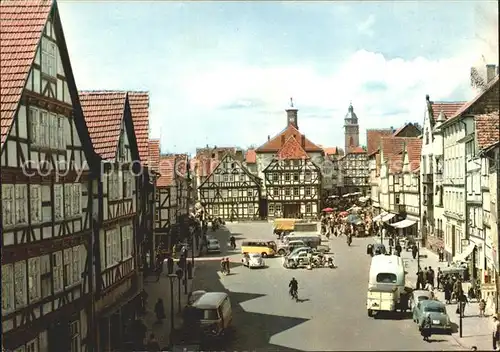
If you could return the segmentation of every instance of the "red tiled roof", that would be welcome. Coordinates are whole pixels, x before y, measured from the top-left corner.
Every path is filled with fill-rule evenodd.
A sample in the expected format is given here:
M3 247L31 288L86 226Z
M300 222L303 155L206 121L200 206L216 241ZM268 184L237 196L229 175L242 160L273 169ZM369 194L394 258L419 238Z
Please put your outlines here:
M336 147L324 147L323 150L326 155L337 155L339 152L338 148Z
M79 94L81 105L85 119L95 152L105 160L115 159L117 150L120 134L123 119L127 92L99 91L81 91Z
M254 149L249 149L246 154L245 157L246 163L251 164L255 164L256 162L256 153Z
M194 161L195 166L193 168L198 176L203 177L208 177L215 169L219 164L221 162L217 158L213 158L200 155L200 156L196 157Z
M381 151L384 157L384 160L388 160L388 158L392 155L398 154L402 152L405 141L405 140L409 138L401 137L396 137L390 136L392 137L382 137L381 140Z
M479 115L475 116L475 121L476 127L475 129L477 142L479 149L484 149L489 147L494 144L499 142L500 128L499 112L495 110L495 112L488 114Z
M283 135L286 142L291 136L295 136L296 140L301 140L303 135L294 127L292 125L288 125L286 128L277 135L258 148L257 147L256 152L276 152L280 150L282 146L282 137ZM323 150L318 146L309 140L310 139L305 138L305 146L303 149L307 152L322 152Z
M437 119L437 118L441 111L443 112L446 118L447 119L451 118L466 102L464 101L461 101L457 102L431 102L431 106L432 110L433 118Z
M369 156L379 150L380 145L380 141L382 137L388 137L392 135L392 129L368 129L367 132L367 152Z
M418 138L414 138L408 139L406 142L406 150L408 154L409 165L411 173L412 172L416 172L420 167L421 154L422 144L422 139Z
M403 163L403 154L401 153L395 153L397 154L392 154L388 156L387 160L388 162L389 172L392 173L398 173L402 171Z
M150 139L148 142L148 155L147 166L153 170L158 172L159 168L160 154L160 140L158 139Z
M160 176L156 183L157 187L169 187L175 185L174 168L175 170L175 155L170 155L166 156L160 156L159 166L159 170Z
M305 159L309 158L307 154L300 144L295 138L294 136L290 136L285 142L281 148L277 153L276 158L284 160L290 160Z
M347 154L357 154L366 153L366 152L361 146L358 146L354 147L350 147L347 152Z
M149 127L149 92L129 91L129 100L137 143L139 153L140 161L146 161L148 157L148 149Z
M34 60L40 38L52 6L52 0L5 0L0 2L0 75L0 126L1 144L3 145L10 129L32 64Z

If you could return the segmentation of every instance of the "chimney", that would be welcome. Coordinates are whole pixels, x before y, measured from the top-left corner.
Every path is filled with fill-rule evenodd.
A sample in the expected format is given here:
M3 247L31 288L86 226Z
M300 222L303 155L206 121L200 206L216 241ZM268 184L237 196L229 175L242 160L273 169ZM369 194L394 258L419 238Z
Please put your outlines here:
M282 147L285 143L285 135L281 135L281 145Z
M301 138L301 144L302 148L305 148L305 135L302 135Z
M486 83L492 82L491 81L494 77L495 79L495 77L497 73L497 69L496 65L492 64L487 64L486 67Z

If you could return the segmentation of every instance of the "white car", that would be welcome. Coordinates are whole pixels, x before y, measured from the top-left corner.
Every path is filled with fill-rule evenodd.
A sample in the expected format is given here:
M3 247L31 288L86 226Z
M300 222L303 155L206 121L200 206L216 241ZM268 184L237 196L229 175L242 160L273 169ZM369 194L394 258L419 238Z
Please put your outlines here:
M210 252L220 252L221 250L220 248L220 244L218 240L214 238L210 239L208 239L207 244L207 251Z
M247 258L246 256L242 259L243 265L248 267L249 268L260 268L265 266L265 262L260 253L249 253Z

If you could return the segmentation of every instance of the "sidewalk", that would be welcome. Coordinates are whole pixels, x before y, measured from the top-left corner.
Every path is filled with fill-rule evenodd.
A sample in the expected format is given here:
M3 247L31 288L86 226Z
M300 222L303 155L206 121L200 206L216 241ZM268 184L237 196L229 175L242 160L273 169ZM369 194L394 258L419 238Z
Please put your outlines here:
M148 293L147 308L146 314L142 318L144 323L148 329L146 339L153 332L162 350L170 345L171 313L171 298L173 299L174 305L174 329L179 329L182 325L182 313L179 313L178 306L179 299L178 288L178 279L173 280L174 289L172 298L171 295L170 280L167 276L167 272L165 269L160 277L159 281L156 281L156 275L149 275L144 284L144 290ZM154 309L156 302L160 297L163 301L165 314L165 318L161 324L156 323L156 317ZM186 306L187 300L187 294L184 293L184 281L182 278L181 283L181 293L180 291L181 310ZM196 262L193 272L193 279L187 279L187 293L191 292L196 268L200 263Z
M465 348L469 349L474 345L480 350L485 351L492 350L491 333L490 335L492 321L491 317L480 317L478 304L475 300L473 303L468 303L465 309L465 315L462 321L463 334L461 339L459 336L459 314L456 313L457 304L447 304L447 312L451 321L457 325L457 330L451 337L460 345ZM411 252L403 251L402 256L407 273L406 281L408 286L414 288L416 287L417 259L412 258ZM420 265L422 269L431 266L436 273L438 266L442 268L447 266L447 262L439 262L438 255L425 248L420 248ZM438 300L444 302L444 292L435 290Z

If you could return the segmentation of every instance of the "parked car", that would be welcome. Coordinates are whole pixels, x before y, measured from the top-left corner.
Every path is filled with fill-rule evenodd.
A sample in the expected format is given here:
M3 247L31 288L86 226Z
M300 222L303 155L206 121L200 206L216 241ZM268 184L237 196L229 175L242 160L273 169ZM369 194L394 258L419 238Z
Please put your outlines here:
M386 248L384 244L378 243L372 243L374 244L369 244L367 247L367 254L372 256L372 257L379 254L386 254Z
M187 305L189 306L191 305L202 296L207 292L203 290L192 291L188 296Z
M220 244L218 240L214 238L210 239L208 239L207 244L207 252L217 252L217 253L221 251L220 248Z
M416 290L412 291L411 296L409 302L409 308L413 311L419 302L431 299L431 291L423 290Z
M291 253L295 249L301 247L307 247L303 240L293 240L286 243L288 244L283 243L279 244L278 247L278 255L282 256Z
M263 258L261 254L259 253L248 253L248 255L243 257L242 261L244 266L246 266L251 269L252 268L261 268L265 266L265 263Z
M418 323L419 330L421 326L424 319L428 316L430 316L432 325L432 332L442 332L448 334L452 333L451 321L446 311L446 305L442 302L435 300L421 300L416 306L413 311L413 320Z
M300 266L308 265L309 263L309 254L312 253L312 249L309 247L301 247L303 248L298 248L294 250L294 251L284 258L283 265L287 268L296 268Z

